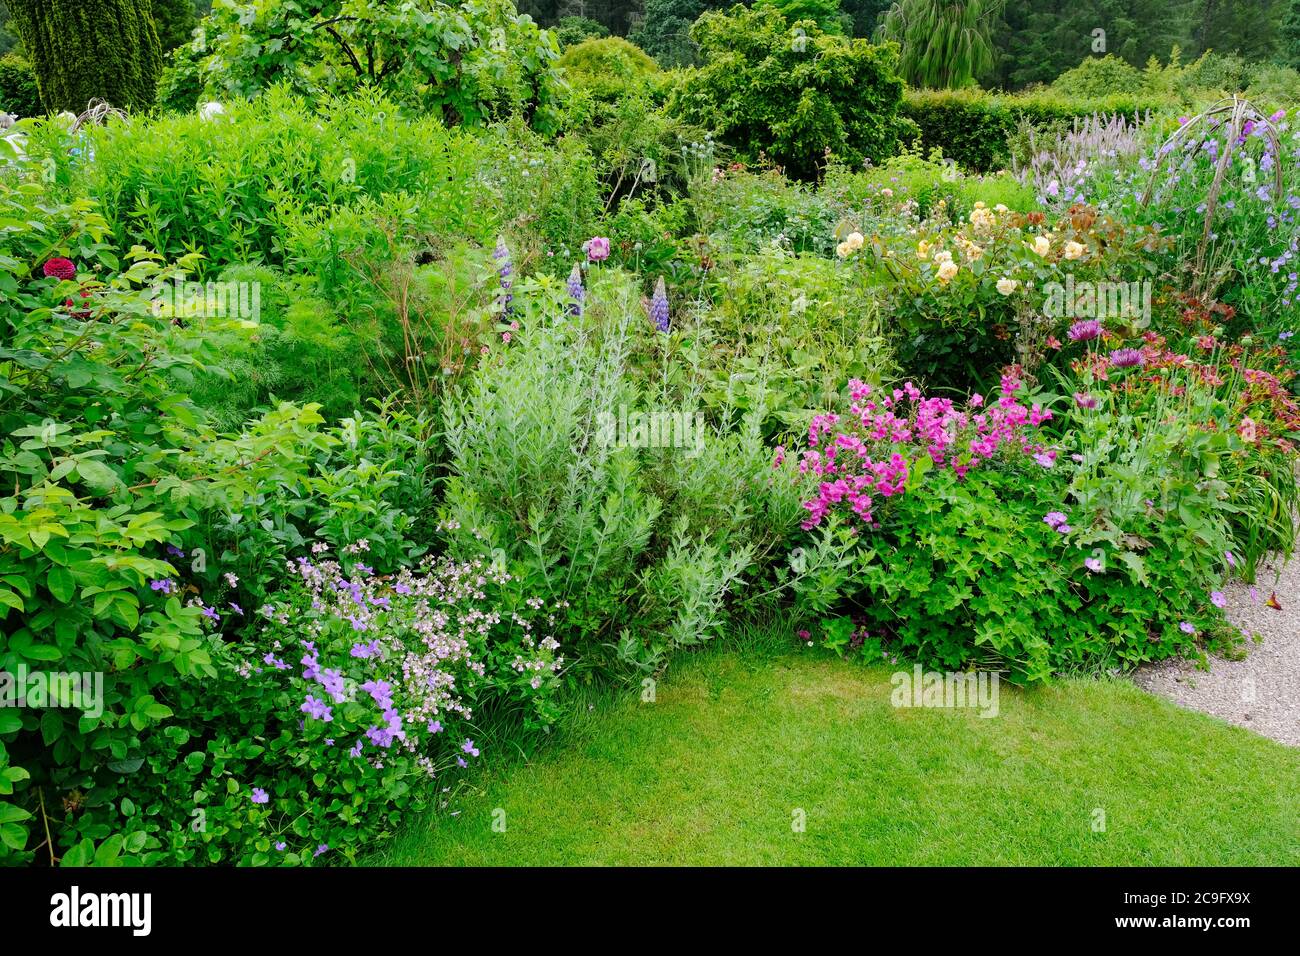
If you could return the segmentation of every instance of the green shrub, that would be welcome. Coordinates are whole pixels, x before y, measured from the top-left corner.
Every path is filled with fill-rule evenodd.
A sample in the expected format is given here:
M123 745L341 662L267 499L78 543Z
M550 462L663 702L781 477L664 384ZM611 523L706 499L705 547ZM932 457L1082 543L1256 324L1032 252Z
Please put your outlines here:
M21 117L31 117L43 115L43 111L35 76L29 64L20 57L11 54L0 58L0 110Z
M162 53L152 19L152 0L103 0L92 5L73 0L11 0L9 6L13 21L32 64L47 112L83 112L92 99L102 99L119 108L139 112L153 105Z
M658 64L647 54L620 36L589 39L568 48L557 63L571 83L581 88L590 90L599 100L614 100L640 86L650 77L659 72Z
M1117 56L1107 55L1102 57L1090 57L1083 60L1079 66L1065 72L1050 85L1052 91L1065 97L1079 99L1099 99L1111 96L1130 96L1144 93L1147 89L1146 78L1142 72Z
M799 179L816 179L831 155L854 167L866 159L878 162L894 152L907 127L896 114L904 86L893 71L894 50L859 40L822 33L811 20L789 25L775 8L733 8L727 13L707 13L692 27L691 34L699 46L704 66L685 74L670 103L669 110L714 131L720 142L734 149L745 162L771 161ZM792 40L791 30L796 28L805 32Z

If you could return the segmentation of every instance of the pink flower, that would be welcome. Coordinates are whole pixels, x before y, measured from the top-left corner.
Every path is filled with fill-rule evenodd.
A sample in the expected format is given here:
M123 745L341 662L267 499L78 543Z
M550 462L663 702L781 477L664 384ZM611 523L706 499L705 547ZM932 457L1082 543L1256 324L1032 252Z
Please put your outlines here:
M1075 392L1073 396L1077 406L1084 409L1095 409L1097 406L1097 399L1089 393Z
M1084 560L1085 567L1091 572L1098 573L1102 571L1103 563L1100 558L1091 557Z
M599 262L607 259L610 253L610 240L606 237L594 237L583 243L582 248L587 255L589 261L594 262Z

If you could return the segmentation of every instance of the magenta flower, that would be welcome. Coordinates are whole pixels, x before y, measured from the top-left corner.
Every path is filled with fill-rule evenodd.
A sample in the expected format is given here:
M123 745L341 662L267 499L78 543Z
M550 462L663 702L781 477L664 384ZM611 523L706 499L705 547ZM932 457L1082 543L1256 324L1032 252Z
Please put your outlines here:
M1089 393L1080 392L1076 392L1073 396L1075 402L1078 407L1091 410L1096 408L1098 404L1097 399Z
M590 239L583 243L582 248L587 255L589 261L594 262L599 262L607 259L610 253L610 240L606 237L601 237L597 236Z

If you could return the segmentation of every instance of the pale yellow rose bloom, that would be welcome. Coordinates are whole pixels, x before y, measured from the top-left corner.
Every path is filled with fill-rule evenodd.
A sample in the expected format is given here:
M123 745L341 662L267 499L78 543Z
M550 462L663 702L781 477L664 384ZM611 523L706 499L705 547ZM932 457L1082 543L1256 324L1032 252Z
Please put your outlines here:
M1019 281L1006 277L998 280L996 284L997 291L1004 296L1009 296L1018 288Z

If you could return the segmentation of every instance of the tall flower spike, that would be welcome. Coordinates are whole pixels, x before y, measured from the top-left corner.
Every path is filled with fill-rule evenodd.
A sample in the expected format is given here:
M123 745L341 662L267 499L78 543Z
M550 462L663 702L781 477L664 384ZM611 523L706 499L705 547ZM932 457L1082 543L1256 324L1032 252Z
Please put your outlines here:
M668 333L670 326L670 310L664 280L661 276L657 282L650 305L650 317L658 331Z
M585 293L582 282L581 267L575 263L567 281L567 289L570 299L570 305L568 311L571 316L582 317L584 307Z
M512 284L513 267L508 249L503 238L499 237L492 257L498 262L498 271L501 294L498 300L501 305L503 314L510 314L513 297L511 290Z

